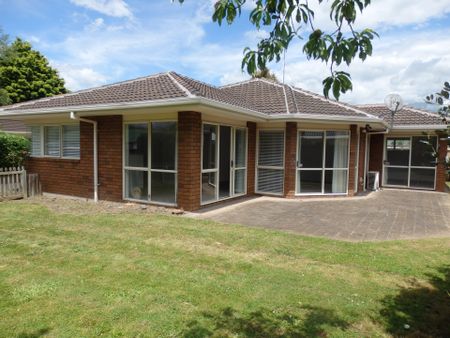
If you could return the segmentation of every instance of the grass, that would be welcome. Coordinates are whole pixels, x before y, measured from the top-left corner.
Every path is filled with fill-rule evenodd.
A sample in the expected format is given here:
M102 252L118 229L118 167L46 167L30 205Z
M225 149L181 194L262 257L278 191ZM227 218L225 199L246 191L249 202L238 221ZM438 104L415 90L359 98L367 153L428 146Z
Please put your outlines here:
M280 232L221 224L172 216L137 214L105 214L89 215L59 214L33 203L0 202L0 337L86 337L95 336L122 337L296 337L313 336L330 337L393 336L414 335L449 336L450 291L450 239L438 239L373 243L351 243L306 237Z

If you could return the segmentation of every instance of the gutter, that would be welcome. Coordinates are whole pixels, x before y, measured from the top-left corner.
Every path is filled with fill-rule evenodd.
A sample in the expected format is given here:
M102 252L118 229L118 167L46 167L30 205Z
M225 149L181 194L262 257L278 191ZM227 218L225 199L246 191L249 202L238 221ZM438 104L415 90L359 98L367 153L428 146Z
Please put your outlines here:
M98 130L97 121L79 117L72 111L69 116L71 120L76 120L92 124L93 126L93 160L94 182L94 202L98 202L98 149L97 140L98 134Z

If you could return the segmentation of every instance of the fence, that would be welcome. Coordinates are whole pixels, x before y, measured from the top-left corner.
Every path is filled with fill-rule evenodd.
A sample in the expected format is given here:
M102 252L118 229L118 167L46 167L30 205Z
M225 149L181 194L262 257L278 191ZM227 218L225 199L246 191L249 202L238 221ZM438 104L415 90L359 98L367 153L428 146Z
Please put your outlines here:
M41 194L42 192L41 186L38 175L36 174L27 175L26 171L24 167L12 167L10 168L0 168L0 199L13 199L24 198Z

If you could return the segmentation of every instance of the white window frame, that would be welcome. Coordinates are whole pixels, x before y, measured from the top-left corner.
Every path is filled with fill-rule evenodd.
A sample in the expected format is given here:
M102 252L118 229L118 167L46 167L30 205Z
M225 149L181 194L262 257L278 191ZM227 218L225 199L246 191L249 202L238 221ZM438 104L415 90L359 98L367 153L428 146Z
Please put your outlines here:
M81 130L80 135L79 146L80 156L63 156L63 126L77 126L80 128L80 123L64 123L62 124L52 124L34 125L30 125L30 127L40 127L40 155L36 155L30 154L30 157L35 158L47 158L67 160L79 160L81 155ZM47 155L45 153L45 127L59 127L59 156Z
M400 188L404 188L417 190L421 190L432 191L436 190L436 181L437 169L436 165L432 166L411 166L412 149L413 145L412 141L413 137L424 137L424 135L388 135L384 135L383 146L383 156L382 179L382 185L385 187ZM404 139L409 138L410 144L408 166L396 165L392 165L386 164L387 160L387 139L393 139L402 138ZM411 187L410 183L411 179L411 169L423 169L434 170L434 183L433 188L415 187ZM408 184L406 185L391 185L387 184L386 175L387 168L397 168L408 169L408 176L407 180ZM437 149L439 137L435 135L431 135L436 139L435 149Z
M178 184L178 120L169 119L171 120L131 121L123 123L122 157L123 161L122 180L122 196L123 200L142 203L174 207L172 206L177 206ZM151 123L163 123L165 122L170 122L175 123L176 127L175 138L175 170L152 169L151 156L151 138L152 134ZM147 153L148 159L147 167L135 167L126 165L127 126L134 124L147 124ZM175 203L167 203L151 200L151 182L152 172L171 173L175 175L175 192L174 190L175 198ZM127 197L126 188L126 170L133 171L140 171L147 172L147 188L148 195L146 200L135 199Z
M351 134L350 130L328 129L297 129L296 152L296 161L295 184L295 196L319 196L323 195L342 196L348 195L349 178L350 160L350 150ZM323 139L322 168L302 168L298 166L300 160L299 156L300 134L302 132L319 132L323 134ZM326 167L326 154L327 132L346 132L348 136L348 141L347 148L348 146L347 163L347 168L330 168ZM321 192L319 193L315 192L311 193L302 193L298 192L300 185L299 179L299 175L298 175L300 171L318 171L321 170ZM341 170L346 170L347 175L346 182L347 182L345 192L339 193L325 193L325 174L328 169L328 171Z
M255 158L256 163L255 168L256 166L255 181L255 192L262 195L275 196L284 196L284 192L285 170L285 160L286 152L285 154L286 146L286 130L283 128L260 128L262 129L257 129L256 134L256 160ZM261 131L282 131L284 136L283 153L283 166L269 166L259 165L259 140ZM281 193L276 193L264 192L260 191L258 185L259 169L265 169L278 170L283 171L283 180L282 184L283 188Z
M214 122L202 121L201 136L201 161L200 166L201 170L200 177L200 205L202 206L246 195L247 193L248 160L248 128L246 127L233 126L233 125ZM222 126L231 128L230 153L230 158L233 162L233 166L230 166L230 196L221 198L220 199L218 186L216 188L214 200L203 202L202 195L202 176L206 173L215 173L216 177L216 185L219 185L220 163L220 127ZM203 169L204 130L204 125L212 125L217 127L217 134L215 168L211 169ZM236 129L240 129L245 130L245 141L246 145L245 154L245 167L235 167L235 145ZM237 194L235 192L235 170L244 170L244 192Z

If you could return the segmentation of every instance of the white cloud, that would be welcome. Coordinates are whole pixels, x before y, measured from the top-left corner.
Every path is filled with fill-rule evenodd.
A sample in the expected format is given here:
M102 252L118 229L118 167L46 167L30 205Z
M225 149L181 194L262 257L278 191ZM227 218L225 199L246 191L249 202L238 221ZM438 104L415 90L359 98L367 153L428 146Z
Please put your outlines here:
M133 15L127 3L123 0L69 0L75 5L90 9L109 16L116 17L121 17L132 18Z
M60 75L64 78L67 88L74 90L85 88L89 88L99 86L107 83L109 79L104 75L98 72L91 68L87 67L76 67L72 64L61 64L54 61L50 64L59 70Z

